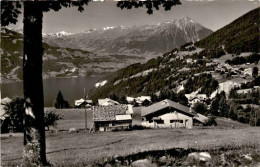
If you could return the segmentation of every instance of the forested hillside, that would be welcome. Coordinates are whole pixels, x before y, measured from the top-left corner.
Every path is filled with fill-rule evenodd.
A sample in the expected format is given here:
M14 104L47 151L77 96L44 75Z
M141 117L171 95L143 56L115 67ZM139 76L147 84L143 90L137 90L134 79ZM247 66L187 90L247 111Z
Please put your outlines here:
M260 19L259 15L260 11L260 8L257 8L240 17L231 23L225 26L204 39L200 41L195 44L196 46L204 48L208 50L214 50L217 48L223 48L229 53L239 53L237 54L244 52L258 52L260 51L260 47L259 33Z

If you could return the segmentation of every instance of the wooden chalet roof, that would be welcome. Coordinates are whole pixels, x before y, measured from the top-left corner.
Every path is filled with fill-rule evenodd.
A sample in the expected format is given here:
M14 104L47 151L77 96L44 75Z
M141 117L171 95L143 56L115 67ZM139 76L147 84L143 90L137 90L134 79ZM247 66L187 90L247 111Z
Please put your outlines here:
M93 120L96 121L115 121L116 119L116 115L121 115L122 118L122 115L126 115L127 107L127 105L124 105L120 104L122 105L106 106L97 106L93 107Z
M166 99L164 100L147 107L142 108L141 111L141 115L142 117L145 116L149 115L158 111L162 110L166 108L174 108L175 110L183 112L183 113L188 115L195 116L196 114L193 110L188 107L172 101L168 99Z

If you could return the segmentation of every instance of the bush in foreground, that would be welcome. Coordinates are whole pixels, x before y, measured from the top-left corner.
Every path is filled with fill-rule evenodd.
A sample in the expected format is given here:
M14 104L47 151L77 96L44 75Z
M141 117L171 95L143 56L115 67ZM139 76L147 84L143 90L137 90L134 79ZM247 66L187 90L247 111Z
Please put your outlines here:
M25 114L25 110L24 103L25 102L24 98L20 97L16 97L18 98L13 99L10 103L6 104L6 110L10 120L7 128L13 132L23 132L24 129L23 122ZM55 126L57 120L63 119L63 117L58 114L57 114L52 111L50 112L45 113L44 120L45 118L45 127L47 127L48 131L50 126Z

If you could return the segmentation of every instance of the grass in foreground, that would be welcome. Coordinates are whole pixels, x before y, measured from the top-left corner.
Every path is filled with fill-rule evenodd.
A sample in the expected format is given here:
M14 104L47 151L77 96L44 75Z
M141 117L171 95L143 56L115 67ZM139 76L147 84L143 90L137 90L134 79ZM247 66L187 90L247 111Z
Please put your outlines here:
M248 128L236 129L165 129L147 130L133 131L113 132L89 133L82 131L78 133L59 132L56 134L49 132L46 133L47 139L47 157L50 162L55 165L73 166L90 165L101 162L105 159L111 159L116 156L122 157L142 152L156 150L167 150L175 148L182 148L186 150L190 149L203 150L212 150L222 148L229 148L230 151L233 148L253 148L259 150L260 146L259 138L260 138L259 128L249 127ZM1 150L2 158L2 165L18 164L22 161L23 137L21 136L16 137L2 138L2 146Z

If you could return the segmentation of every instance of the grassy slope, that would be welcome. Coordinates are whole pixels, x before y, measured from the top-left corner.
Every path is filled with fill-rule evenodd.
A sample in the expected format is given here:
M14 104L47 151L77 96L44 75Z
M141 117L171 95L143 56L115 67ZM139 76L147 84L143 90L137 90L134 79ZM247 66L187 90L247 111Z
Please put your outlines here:
M173 148L184 148L207 149L212 149L221 147L252 146L257 146L258 149L260 144L258 139L260 138L259 128L249 127L250 128L236 129L195 129L191 130L185 129L168 129L146 130L134 131L116 132L86 133L82 131L78 133L70 134L66 132L59 132L57 135L47 132L47 157L50 162L55 164L72 165L85 163L86 164L90 164L103 158L108 158L117 155L121 156L151 150L161 150ZM1 150L2 156L2 162L4 166L10 163L14 164L21 162L21 155L23 147L23 137L12 137L10 138L2 139L2 146Z
M212 49L217 48L222 46L220 45L224 45L226 50L230 53L249 52L259 52L260 50L259 43L260 45L259 36L259 18L260 8L257 8L240 17L231 23L220 29L211 35L200 41L196 43L196 45L203 48Z

